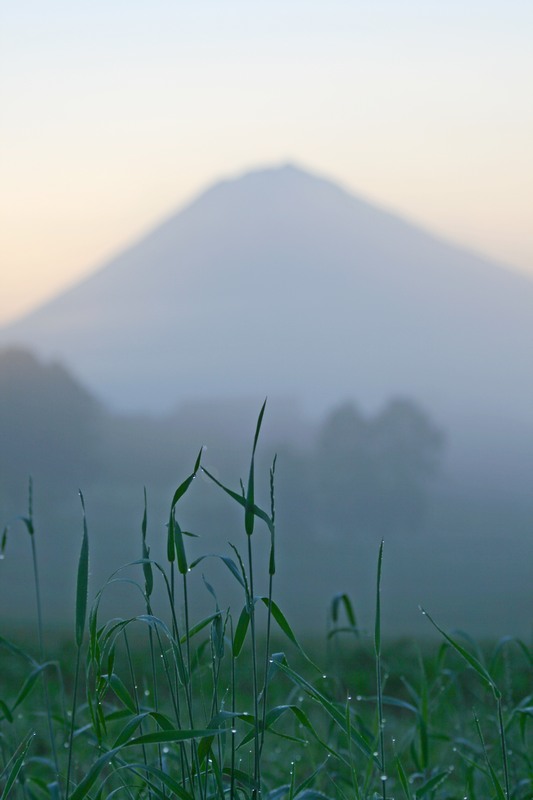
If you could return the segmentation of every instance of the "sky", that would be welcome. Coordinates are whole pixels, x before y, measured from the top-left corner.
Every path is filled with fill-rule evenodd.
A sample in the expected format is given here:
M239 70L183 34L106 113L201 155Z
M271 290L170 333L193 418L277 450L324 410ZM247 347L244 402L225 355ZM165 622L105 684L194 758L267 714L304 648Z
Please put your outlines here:
M46 0L0 0L0 324L8 322L77 281L218 179L288 160L331 178L358 195L533 277L533 47L533 4L528 0L297 0Z

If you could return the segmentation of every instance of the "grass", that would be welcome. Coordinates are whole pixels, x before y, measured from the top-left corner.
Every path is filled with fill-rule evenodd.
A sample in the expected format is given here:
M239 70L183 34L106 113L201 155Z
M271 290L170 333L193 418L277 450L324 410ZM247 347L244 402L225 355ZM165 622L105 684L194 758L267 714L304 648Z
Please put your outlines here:
M175 491L168 513L166 564L150 559L146 498L140 529L140 560L116 571L88 606L88 584L90 537L82 496L82 540L78 569L73 642L61 645L54 659L47 659L39 592L37 537L33 519L31 485L28 515L23 519L31 544L38 632L37 652L0 636L0 798L67 800L129 798L200 800L304 800L337 799L428 800L525 800L533 798L532 652L524 642L510 638L484 650L462 635L448 633L425 611L429 626L439 632L441 644L430 649L382 641L380 591L385 558L382 542L377 559L375 629L372 643L360 632L350 598L342 593L332 599L325 653L315 643L307 653L274 597L276 570L275 460L269 473L270 507L267 511L256 504L255 458L265 406L256 425L247 483L234 492L204 469L204 474L243 511L243 539L216 557L227 580L238 587L242 599L236 608L219 603L217 591L200 573L206 556L188 560L187 533L180 525L180 503L202 469L201 450L192 470ZM143 613L124 618L102 619L101 604L109 587L123 581L142 597ZM214 601L211 614L197 620L190 602L190 582L203 580ZM259 525L271 537L267 564L258 564L254 545ZM267 573L267 595L255 595L256 577ZM164 587L164 603L155 591L157 583ZM329 668L324 672L316 664L325 658Z

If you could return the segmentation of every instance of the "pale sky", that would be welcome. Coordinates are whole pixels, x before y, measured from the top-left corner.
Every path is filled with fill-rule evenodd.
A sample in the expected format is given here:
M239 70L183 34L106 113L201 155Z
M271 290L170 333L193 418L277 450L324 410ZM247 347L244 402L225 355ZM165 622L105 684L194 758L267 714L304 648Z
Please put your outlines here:
M533 276L533 2L525 0L164 0L0 0L0 323L11 320L96 267L214 181L259 166L292 161L335 180L362 197Z

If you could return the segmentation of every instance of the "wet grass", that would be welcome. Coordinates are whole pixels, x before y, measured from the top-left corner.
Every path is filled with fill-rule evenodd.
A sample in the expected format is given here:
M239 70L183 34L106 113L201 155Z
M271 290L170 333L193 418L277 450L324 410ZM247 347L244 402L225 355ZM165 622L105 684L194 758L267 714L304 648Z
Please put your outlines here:
M82 498L81 543L72 641L60 643L51 657L39 600L38 537L33 518L31 492L25 527L31 543L30 553L37 604L37 641L34 646L0 637L0 800L9 797L62 800L111 797L195 800L312 800L316 798L468 800L525 800L533 798L533 654L527 643L511 638L482 648L465 636L444 631L426 611L428 626L440 634L439 645L418 647L413 642L384 643L381 631L381 581L386 559L382 543L376 558L376 620L372 639L359 630L350 597L341 593L331 601L327 641L303 645L275 600L276 562L275 460L268 476L270 508L257 506L255 460L264 408L257 422L246 483L233 491L205 470L204 474L243 511L243 536L223 553L188 559L188 533L180 526L180 504L202 469L202 451L170 501L165 563L151 560L147 510L140 522L140 560L116 571L89 603L90 531ZM100 609L108 589L122 583L142 598L143 612L126 618L106 618ZM218 560L223 581L235 584L242 600L230 608L219 602L219 592L201 574L206 558ZM203 581L212 598L212 612L199 620L191 603L191 583ZM271 542L266 563L260 563L254 546L260 526ZM256 595L260 576L268 588L265 595Z

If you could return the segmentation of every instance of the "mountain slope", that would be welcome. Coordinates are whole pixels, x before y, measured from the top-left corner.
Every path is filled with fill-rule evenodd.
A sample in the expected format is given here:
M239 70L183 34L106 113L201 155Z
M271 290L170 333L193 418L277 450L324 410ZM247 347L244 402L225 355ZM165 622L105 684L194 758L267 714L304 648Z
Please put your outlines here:
M495 429L529 426L533 397L533 282L450 244L350 195L335 185L292 166L260 171L218 184L80 284L0 332L0 341L31 346L38 354L62 358L99 395L117 407L162 409L183 398L271 394L301 397L311 410L319 410L342 397L354 396L371 408L392 394L408 395L426 404L445 425L464 429L491 426Z

